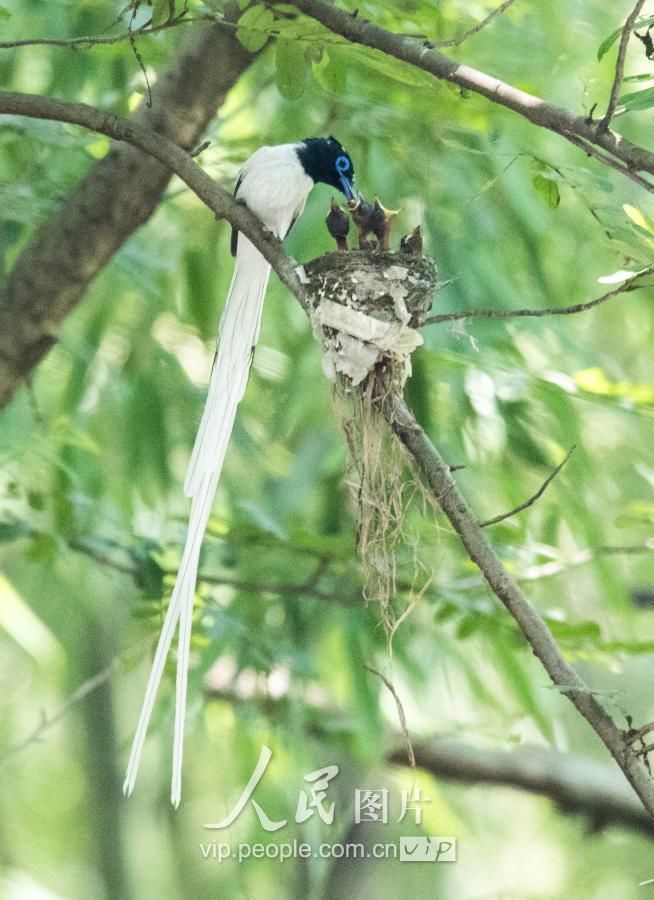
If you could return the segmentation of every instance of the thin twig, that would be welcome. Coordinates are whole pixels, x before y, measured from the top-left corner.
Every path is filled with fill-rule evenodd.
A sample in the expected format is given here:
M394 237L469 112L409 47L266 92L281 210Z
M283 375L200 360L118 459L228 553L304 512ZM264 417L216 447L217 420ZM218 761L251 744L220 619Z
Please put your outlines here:
M553 561L531 566L523 571L516 574L516 578L519 582L526 581L534 581L559 575L587 564L600 556L609 555L635 555L648 554L654 552L654 540L650 540L641 545L623 546L601 546L593 549L587 548L579 551L572 557L563 562Z
M602 304L613 298L630 291L637 290L642 286L636 283L640 278L654 274L654 265L645 268L635 273L615 288L603 295L593 300L564 307L553 307L541 309L495 310L491 309L469 310L433 315L424 320L423 326L466 319L506 319L524 317L535 317L556 316L576 314L585 311Z
M330 562L329 558L323 557L318 560L315 568L305 581L300 583L270 582L260 582L203 573L198 574L198 583L214 586L224 586L255 593L267 593L279 595L304 596L311 596L332 602L343 602L343 598L336 595L328 594L317 589L317 584ZM138 582L140 577L138 565L123 562L83 541L72 540L69 544L70 549L86 556L101 565L128 576ZM177 573L176 569L162 569L162 577L174 577ZM128 548L119 548L129 556L134 556ZM38 532L30 532L29 536L34 537L38 536Z
M107 667L84 682L64 701L55 714L48 718L44 715L38 726L23 740L9 748L0 758L0 766L4 766L8 761L27 747L40 741L44 733L65 717L74 706L110 679L118 665L118 659L114 659Z
M650 193L654 193L654 184L638 174L632 166L622 163L618 160L608 153L600 151L588 140L584 138L580 138L573 134L569 133L566 136L569 142L581 149L590 157L592 157L611 168L619 172L640 187L642 187Z
M385 675L373 667L364 663L364 668L372 674L379 678L390 692L395 702L402 732L405 740L406 750L411 769L415 770L416 766L415 756L408 728L402 703L394 685Z
M609 101L605 115L599 123L597 127L598 133L602 133L607 131L616 108L624 72L624 67L628 43L631 36L634 24L644 4L645 0L638 0L631 12L624 25L620 41L616 62L615 73Z
M458 37L442 41L433 42L431 46L438 47L448 47L457 46L461 44L469 38L477 34L484 28L494 19L510 7L516 0L506 0L476 25L468 30Z
M200 145L190 152L190 156L195 159L204 152L207 148L211 146L211 140L204 140Z
M136 36L136 31L131 28L138 8L137 3L133 7L128 30L129 34L129 42L134 57L143 75L147 92L147 97L146 106L152 109L152 96L151 87L144 61L137 45Z
M569 450L564 458L545 480L537 492L526 501L509 511L479 523L482 528L496 524L519 513L534 504L542 495L570 458L576 447L574 444Z
M142 37L185 24L200 21L216 21L214 16L195 16L190 18L184 14L180 15L160 25L153 26L150 20L142 25L135 29L130 29L115 35L82 36L68 39L44 38L24 39L0 42L0 50L37 46L49 46L80 51L98 45L112 45L124 42L130 41L135 37Z

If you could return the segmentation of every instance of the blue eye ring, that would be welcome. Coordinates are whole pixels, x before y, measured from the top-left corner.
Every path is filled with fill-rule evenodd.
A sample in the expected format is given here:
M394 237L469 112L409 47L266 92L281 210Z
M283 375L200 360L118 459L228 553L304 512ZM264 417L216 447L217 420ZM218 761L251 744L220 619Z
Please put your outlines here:
M345 155L341 155L336 158L335 162L335 166L336 170L339 174L344 174L350 170L351 166L350 160Z

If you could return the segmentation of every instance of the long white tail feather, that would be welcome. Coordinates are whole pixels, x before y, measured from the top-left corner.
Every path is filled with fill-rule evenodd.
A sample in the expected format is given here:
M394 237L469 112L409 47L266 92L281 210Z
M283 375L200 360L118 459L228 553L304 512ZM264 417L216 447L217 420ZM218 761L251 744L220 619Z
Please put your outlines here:
M185 492L192 500L186 542L176 582L155 654L133 743L123 788L124 793L129 796L133 790L148 726L167 657L178 621L180 625L177 666L175 728L171 799L176 808L180 802L184 728L192 616L200 551L235 418L237 407L247 385L253 350L259 335L263 302L271 267L246 237L239 234L235 269L221 321L217 351L212 370L207 400L185 480Z
M232 428L225 428L231 411L235 411L247 384L252 352L259 335L262 307L271 268L255 247L241 234L239 238L236 264L229 295L221 321L219 343L211 375L208 397L188 468L184 488L187 497L195 496L205 473L222 467L225 452Z

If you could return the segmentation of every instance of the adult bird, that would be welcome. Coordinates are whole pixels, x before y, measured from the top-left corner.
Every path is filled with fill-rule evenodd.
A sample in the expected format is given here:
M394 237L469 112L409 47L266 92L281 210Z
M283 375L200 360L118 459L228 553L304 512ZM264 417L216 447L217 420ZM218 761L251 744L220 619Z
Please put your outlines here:
M181 798L181 775L192 613L201 545L222 468L238 405L246 387L254 348L258 340L263 302L271 266L248 239L234 230L231 249L236 258L233 276L222 317L206 403L185 479L185 494L192 499L187 536L178 574L155 654L133 743L123 789L128 797L133 790L148 725L167 656L178 622L179 626L171 802L177 808ZM236 200L246 205L276 237L283 240L303 210L309 193L317 181L340 189L348 200L355 198L353 186L354 172L350 157L334 137L308 139L295 143L261 147L250 157L241 170L235 189Z

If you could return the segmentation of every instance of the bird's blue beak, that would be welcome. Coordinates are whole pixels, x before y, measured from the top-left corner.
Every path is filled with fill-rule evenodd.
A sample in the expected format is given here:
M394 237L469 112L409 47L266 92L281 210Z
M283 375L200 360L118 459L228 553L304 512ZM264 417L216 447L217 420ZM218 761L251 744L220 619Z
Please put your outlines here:
M351 181L346 177L345 173L351 169L351 164L349 160L346 156L342 155L336 158L335 164L336 170L339 176L342 190L348 201L356 198Z
M341 174L339 177L340 179L342 190L347 200L355 199L355 193L351 182L345 176Z

